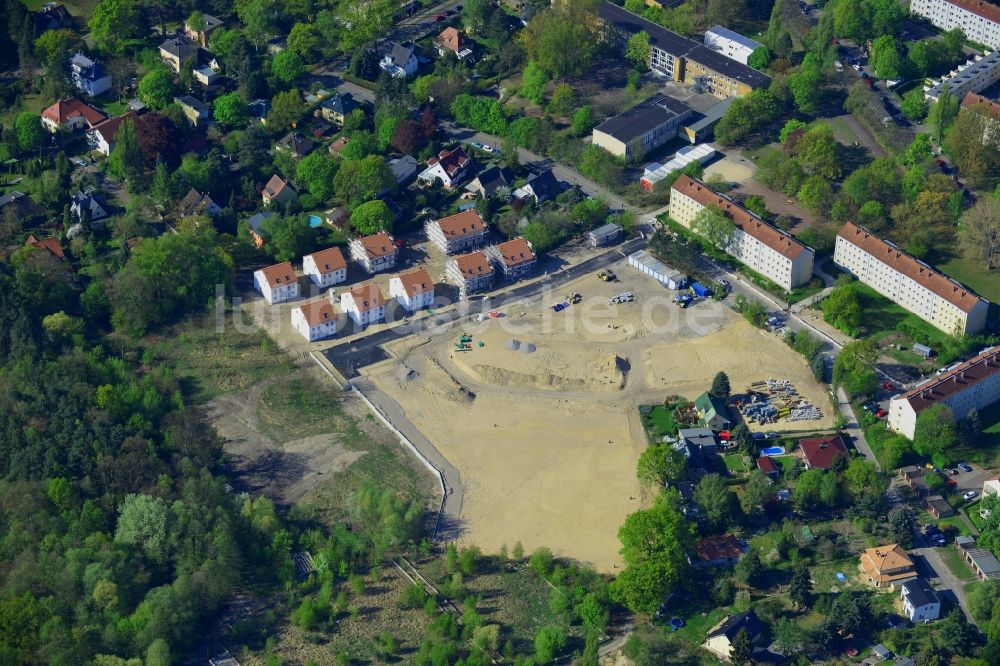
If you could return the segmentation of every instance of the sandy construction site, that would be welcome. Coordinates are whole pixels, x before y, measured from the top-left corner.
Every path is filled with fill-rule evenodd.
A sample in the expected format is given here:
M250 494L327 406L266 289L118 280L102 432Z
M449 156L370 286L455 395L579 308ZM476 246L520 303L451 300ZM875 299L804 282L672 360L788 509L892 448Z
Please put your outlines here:
M743 390L753 381L778 377L792 381L803 397L823 407L824 419L803 424L773 424L767 429L831 427L833 419L824 388L814 380L803 358L789 349L777 335L759 331L718 303L704 302L682 311L670 302L673 293L624 265L615 267L623 282L605 283L590 275L566 288L582 294L584 301L556 314L550 308L569 293L553 294L503 310L503 318L457 324L445 331L405 338L386 346L393 358L363 371L378 387L401 405L407 416L460 472L466 492L462 513L463 540L491 551L520 541L528 552L541 545L609 572L621 564L617 531L627 515L643 506L644 497L635 476L636 459L648 444L636 406L660 402L668 395L680 394L693 399L708 387L718 369L728 372L734 392ZM608 297L628 290L635 294L636 302L609 306Z

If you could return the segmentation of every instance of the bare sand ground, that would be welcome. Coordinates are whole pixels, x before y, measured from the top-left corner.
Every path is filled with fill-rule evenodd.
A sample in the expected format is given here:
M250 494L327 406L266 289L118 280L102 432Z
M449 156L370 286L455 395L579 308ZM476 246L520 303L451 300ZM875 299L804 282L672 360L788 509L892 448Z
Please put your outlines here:
M610 572L621 564L617 531L627 515L642 506L642 493L635 476L635 463L648 444L635 407L662 401L666 395L679 394L692 398L707 388L718 369L728 372L734 392L742 390L754 381L772 378L792 379L800 393L824 409L824 420L779 426L793 429L829 427L834 422L823 388L813 378L804 360L774 335L760 332L719 304L706 301L683 311L668 303L672 293L624 265L616 267L621 283L602 283L592 276L580 279L567 290L581 292L586 302L554 315L549 306L564 299L565 294L552 294L506 310L504 319L461 324L437 335L405 338L387 346L394 358L364 371L380 388L402 406L408 417L460 472L466 488L462 540L492 551L520 540L527 551L542 545ZM608 308L607 297L632 290L637 302ZM454 348L460 334L472 335L472 350L459 352ZM531 354L507 346L511 340L536 346Z
M717 174L720 175L728 181L735 183L742 183L750 179L754 174L754 170L750 164L743 161L739 161L738 158L731 158L727 157L708 166L705 170L704 176L707 178Z

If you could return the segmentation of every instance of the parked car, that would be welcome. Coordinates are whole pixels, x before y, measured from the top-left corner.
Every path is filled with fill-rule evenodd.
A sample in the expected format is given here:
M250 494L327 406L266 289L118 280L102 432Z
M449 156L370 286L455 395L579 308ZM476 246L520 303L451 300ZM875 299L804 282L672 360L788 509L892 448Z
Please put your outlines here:
M444 14L439 14L435 15L434 20L436 22L442 22L446 19Z
M957 482L953 479L946 479L945 484L946 482L946 487L950 490L955 490L957 487Z
M764 433L752 433L752 436L751 434L753 440L763 440L766 438L765 437Z
M946 541L946 537L941 532L937 532L932 535L929 538L932 543L937 546L941 546L945 545Z
M886 410L880 408L873 414L876 418L880 419L886 416L887 414Z
M724 431L719 432L718 436L721 441L728 442L732 440L732 435L730 431Z
M963 494L963 499L968 500L970 500L976 497L978 493L975 490L971 490L966 492Z
M967 473L972 472L973 468L969 465L967 463L961 462L963 463L958 463L957 467L963 471Z
M891 381L885 381L882 385L883 389L887 391L894 391L896 387L894 385Z
M868 402L870 403L865 403L862 407L865 411L869 411L870 412L876 410L878 407L877 403L873 402Z

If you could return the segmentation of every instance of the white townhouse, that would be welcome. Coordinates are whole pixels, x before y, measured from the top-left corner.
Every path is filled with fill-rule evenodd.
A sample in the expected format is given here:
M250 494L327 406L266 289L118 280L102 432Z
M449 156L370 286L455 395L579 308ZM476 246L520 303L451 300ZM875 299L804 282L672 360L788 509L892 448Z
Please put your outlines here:
M749 57L756 48L761 47L760 43L724 27L716 25L707 31L704 36L704 44L710 48L721 53L731 59L747 65Z
M397 261L398 250L393 240L389 234L383 231L373 235L352 239L349 243L349 250L352 260L360 266L366 273L371 274L393 268Z
M488 229L486 224L479 214L475 209L470 209L448 217L437 220L428 220L425 224L425 230L429 241L441 251L447 254L452 254L476 248L480 246L485 242Z
M254 276L255 286L269 304L277 304L299 297L299 285L297 276L290 262L286 261L281 263L263 268L255 271Z
M936 620L940 617L941 603L939 598L928 582L921 578L919 578L901 583L901 597L905 614L910 621L915 624Z
M303 273L313 281L318 287L323 288L344 282L347 278L347 265L344 257L339 247L334 246L305 256L303 260Z
M924 410L936 404L946 404L952 411L956 419L963 419L972 409L981 410L1000 400L1000 345L986 349L973 358L952 367L944 373L931 377L907 392L893 397L890 401L888 420L888 428L904 435L912 440L915 435L917 415Z
M451 259L446 265L445 276L450 282L459 288L460 298L465 299L471 292L483 291L492 288L494 281L494 271L485 253L477 251Z
M791 236L768 223L722 194L713 190L702 182L682 174L672 186L669 209L669 217L688 229L698 213L708 206L715 206L734 222L735 232L725 248L726 252L754 271L764 276L787 291L809 282L812 276L815 251Z
M413 75L418 69L418 60L412 48L407 47L397 43L393 43L391 49L383 57L379 63L380 68L394 78L405 78Z
M303 304L291 310L291 321L293 328L309 342L319 340L335 334L337 330L337 315L330 300L325 298Z
M385 315L385 299L379 287L374 282L351 289L341 294L340 299L341 311L345 313L359 326L365 327L370 324L384 321Z
M434 284L425 268L420 267L414 270L394 276L390 281L389 286L390 298L395 299L402 308L412 313L432 305L435 295L435 289Z
M517 280L535 271L537 261L530 245L525 239L519 237L488 248L484 251L507 280Z
M910 13L927 18L933 25L946 31L957 27L961 29L968 40L982 44L994 49L1000 47L1000 7L984 0L910 0Z
M133 110L119 116L107 119L93 126L87 133L88 142L96 151L105 156L109 156L114 148L117 134L122 125L127 121L134 123L134 128L137 132L139 128L135 126L138 116Z
M858 225L848 223L838 232L833 262L882 295L944 332L953 335L976 334L985 327L989 303L961 284L943 275L924 263L907 254L893 244L881 239Z

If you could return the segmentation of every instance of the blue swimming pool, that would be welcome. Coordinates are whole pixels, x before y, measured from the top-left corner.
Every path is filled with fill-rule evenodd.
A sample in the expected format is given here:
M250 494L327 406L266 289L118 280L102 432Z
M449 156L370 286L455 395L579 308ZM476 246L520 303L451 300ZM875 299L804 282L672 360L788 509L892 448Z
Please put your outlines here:
M774 446L761 449L761 455L766 456L776 456L784 454L785 452L784 448L779 446Z
M323 220L319 216L313 215L309 215L309 221L310 227L314 228L318 228L323 224Z

